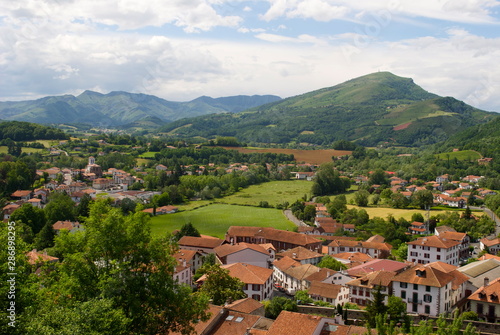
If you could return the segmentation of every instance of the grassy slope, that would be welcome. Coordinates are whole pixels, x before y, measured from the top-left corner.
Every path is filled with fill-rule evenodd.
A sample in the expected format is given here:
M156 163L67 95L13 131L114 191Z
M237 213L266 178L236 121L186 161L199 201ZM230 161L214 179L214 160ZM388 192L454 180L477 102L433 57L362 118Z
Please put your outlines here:
M476 151L472 150L463 150L461 151L443 153L436 155L436 157L442 160L453 159L470 161L471 160L476 160L482 158L482 155Z
M223 238L229 227L234 225L247 226L273 227L278 229L291 230L294 228L294 224L287 220L280 210L272 209L238 206L219 204L214 204L191 211L187 211L153 217L152 220L152 234L163 234L181 228L183 224L190 222L198 229L201 234L209 235Z

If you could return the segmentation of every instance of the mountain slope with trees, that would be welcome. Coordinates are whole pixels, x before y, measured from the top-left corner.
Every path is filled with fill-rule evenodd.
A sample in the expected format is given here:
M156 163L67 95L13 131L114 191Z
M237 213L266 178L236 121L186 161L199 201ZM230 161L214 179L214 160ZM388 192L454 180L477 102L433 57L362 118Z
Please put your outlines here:
M13 102L0 102L0 119L15 120L39 123L87 123L102 126L117 126L149 118L156 118L162 121L167 122L187 117L193 117L210 113L237 112L267 103L282 99L276 96L270 95L239 96L218 98L203 97L187 102L172 102L151 95L122 92L111 92L107 94L103 94L91 91L86 91L78 96L68 95L46 97L36 100Z
M453 134L474 125L486 122L496 114L477 109L451 97L440 97L424 90L413 82L412 78L402 78L388 72L379 72L356 78L335 86L318 90L264 105L240 113L232 114L226 113L179 120L162 127L163 131L180 136L201 136L207 138L218 136L236 136L241 141L263 143L297 143L330 144L339 140L349 140L365 146L371 146L386 143L411 146L436 143L445 140Z

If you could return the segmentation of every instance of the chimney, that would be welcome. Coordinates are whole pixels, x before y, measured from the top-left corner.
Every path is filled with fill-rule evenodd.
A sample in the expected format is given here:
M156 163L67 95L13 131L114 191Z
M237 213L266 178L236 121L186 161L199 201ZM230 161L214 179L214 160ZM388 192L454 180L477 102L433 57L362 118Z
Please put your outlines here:
M484 279L484 287L488 286L489 284L489 279L490 278L486 277Z

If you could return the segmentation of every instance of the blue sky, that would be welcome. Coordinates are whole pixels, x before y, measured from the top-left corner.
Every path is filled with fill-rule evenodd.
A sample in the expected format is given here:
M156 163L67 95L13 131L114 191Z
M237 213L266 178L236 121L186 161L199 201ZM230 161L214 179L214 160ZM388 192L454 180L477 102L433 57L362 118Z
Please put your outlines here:
M228 1L224 0L151 0L144 3L130 0L19 0L0 3L0 101L33 99L49 95L78 94L88 89L105 93L118 90L150 94L174 101L188 101L202 95L217 97L236 95L271 94L287 97L338 84L346 80L377 71L389 71L399 76L410 77L426 90L444 96L453 96L477 107L500 112L500 2L495 0L421 0L417 2L398 0L307 0Z

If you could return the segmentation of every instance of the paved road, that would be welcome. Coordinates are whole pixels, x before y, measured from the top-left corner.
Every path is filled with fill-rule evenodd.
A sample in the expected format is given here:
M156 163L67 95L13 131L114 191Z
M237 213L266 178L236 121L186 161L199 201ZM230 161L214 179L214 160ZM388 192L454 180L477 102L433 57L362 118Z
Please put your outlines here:
M284 213L287 218L296 225L299 226L308 226L307 224L302 221L298 219L293 215L291 210L289 209L285 210L284 209Z
M499 235L500 233L500 219L496 216L494 212L489 209L485 207L475 207L471 206L470 209L473 210L481 210L492 219L495 223L496 231L494 235L491 235L491 237L495 237Z

